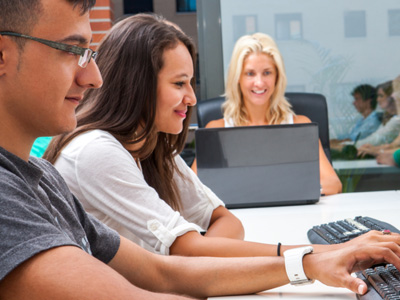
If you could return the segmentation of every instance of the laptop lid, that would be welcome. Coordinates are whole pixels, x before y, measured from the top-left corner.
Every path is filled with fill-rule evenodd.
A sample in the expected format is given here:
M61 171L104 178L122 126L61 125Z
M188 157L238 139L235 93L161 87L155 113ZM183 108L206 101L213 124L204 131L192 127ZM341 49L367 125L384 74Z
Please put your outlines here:
M227 208L236 208L287 205L309 204L319 202L320 195L318 126L315 122L304 124L278 125L221 128L203 128L196 130L195 135L197 167L199 179L224 201Z

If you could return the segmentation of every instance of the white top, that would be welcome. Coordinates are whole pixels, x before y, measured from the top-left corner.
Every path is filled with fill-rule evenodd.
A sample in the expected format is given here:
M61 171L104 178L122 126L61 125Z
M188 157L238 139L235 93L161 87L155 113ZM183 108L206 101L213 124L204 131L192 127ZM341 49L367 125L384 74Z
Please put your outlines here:
M80 135L67 145L54 165L65 179L68 185L77 198L82 202L86 210L94 215L100 220L119 232L123 236L133 241L152 252L168 255L170 247L178 236L182 235L189 231L200 231L208 228L213 209L225 205L210 189L203 185L193 171L189 168L178 154L175 159L178 168L186 178L182 179L175 173L174 178L181 193L182 203L182 209L180 213L174 210L158 196L157 192L147 184L141 170L129 152L109 133L99 130L94 130Z
M381 124L376 131L367 137L357 142L356 145L357 148L365 144L370 144L376 146L376 145L387 144L391 143L400 133L400 116L395 114L385 125Z
M293 118L293 114L288 114L286 118L287 119L283 121L279 124L293 124L294 122ZM227 127L235 127L235 125L232 118L228 119L224 118L224 126Z

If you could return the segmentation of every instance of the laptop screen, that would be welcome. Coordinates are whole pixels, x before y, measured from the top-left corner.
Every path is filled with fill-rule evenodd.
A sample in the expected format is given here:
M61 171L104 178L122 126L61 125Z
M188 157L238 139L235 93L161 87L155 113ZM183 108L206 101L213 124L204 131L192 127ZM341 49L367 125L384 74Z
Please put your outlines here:
M254 207L267 206L305 204L318 202L320 195L319 168L318 127L316 123L301 124L258 126L252 126L225 128L205 128L199 129L195 132L198 175L202 182L206 185L223 200L228 208Z

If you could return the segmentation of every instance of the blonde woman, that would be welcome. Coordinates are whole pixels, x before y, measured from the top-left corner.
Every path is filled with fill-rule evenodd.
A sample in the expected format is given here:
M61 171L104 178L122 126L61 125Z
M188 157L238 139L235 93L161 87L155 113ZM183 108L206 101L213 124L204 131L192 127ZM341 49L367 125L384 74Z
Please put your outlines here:
M224 127L284 124L305 123L311 122L306 116L297 115L292 111L291 106L284 96L287 81L282 57L274 40L266 34L256 33L256 34L243 36L237 42L234 48L228 72L225 95L226 99L223 105L224 118L212 121L206 125L207 128L218 127ZM323 194L328 195L340 193L342 189L342 185L339 179L326 156L320 143L319 148L320 158L320 178ZM196 171L197 167L195 161L191 169Z

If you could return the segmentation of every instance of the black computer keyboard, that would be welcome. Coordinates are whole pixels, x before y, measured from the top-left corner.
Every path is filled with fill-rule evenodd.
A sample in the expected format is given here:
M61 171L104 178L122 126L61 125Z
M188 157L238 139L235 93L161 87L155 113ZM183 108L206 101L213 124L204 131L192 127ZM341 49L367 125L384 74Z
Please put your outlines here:
M358 216L353 219L351 218L334 222L318 225L309 230L307 234L309 239L311 243L316 244L335 244L345 242L367 232L371 230L376 230L381 231L387 229L393 232L400 233L398 229L391 225L382 221L377 220L369 217L364 217Z
M345 242L371 230L376 230L380 231L385 230L400 233L398 229L391 225L385 222L368 217L363 217L356 217L315 226L308 231L307 235L311 243L316 244L333 244ZM379 300L383 299L394 300L400 300L400 272L390 263L385 265L379 265L356 273L356 276L365 281L368 286L368 292L363 295L356 295L359 300Z

